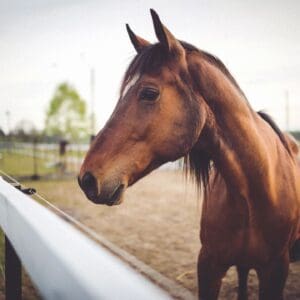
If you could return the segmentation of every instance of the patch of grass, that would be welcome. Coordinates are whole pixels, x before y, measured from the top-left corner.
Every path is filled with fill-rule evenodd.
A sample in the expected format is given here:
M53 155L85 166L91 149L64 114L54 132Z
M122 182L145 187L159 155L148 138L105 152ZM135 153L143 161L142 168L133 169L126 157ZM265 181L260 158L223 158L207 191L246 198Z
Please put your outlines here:
M30 176L34 174L34 160L32 156L28 156L20 154L5 152L1 152L0 169L12 176ZM37 174L42 175L51 173L55 171L55 167L48 167L45 159L40 158L36 158Z

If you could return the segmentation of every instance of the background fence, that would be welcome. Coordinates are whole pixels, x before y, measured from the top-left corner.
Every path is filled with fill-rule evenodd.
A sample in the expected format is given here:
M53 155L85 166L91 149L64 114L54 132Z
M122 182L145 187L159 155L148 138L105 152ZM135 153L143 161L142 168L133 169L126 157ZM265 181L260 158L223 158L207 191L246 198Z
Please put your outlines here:
M38 179L42 177L50 178L73 177L77 175L85 155L89 148L89 144L68 144L64 145L57 143L53 143L49 144L45 143L37 143L9 142L0 142L0 169L2 169L8 173L19 178L32 179ZM176 161L178 162L165 164L162 168L172 170L177 169L182 166L182 161Z

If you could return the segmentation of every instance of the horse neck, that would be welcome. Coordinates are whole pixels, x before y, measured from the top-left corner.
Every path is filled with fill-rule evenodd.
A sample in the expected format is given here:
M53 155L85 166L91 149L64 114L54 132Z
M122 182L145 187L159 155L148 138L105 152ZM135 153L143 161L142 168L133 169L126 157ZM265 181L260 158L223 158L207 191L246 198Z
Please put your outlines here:
M270 155L269 147L276 149L276 138L271 138L269 129L266 123L253 111L240 90L219 68L208 62L202 62L198 67L198 86L201 90L200 94L204 99L207 109L208 120L196 146L209 153L215 165L225 181L228 189L232 189L232 192L241 194L245 198L253 198L253 193L260 193L257 197L265 197L270 194L270 185L274 184L271 167L272 166L271 159L276 159L276 151Z

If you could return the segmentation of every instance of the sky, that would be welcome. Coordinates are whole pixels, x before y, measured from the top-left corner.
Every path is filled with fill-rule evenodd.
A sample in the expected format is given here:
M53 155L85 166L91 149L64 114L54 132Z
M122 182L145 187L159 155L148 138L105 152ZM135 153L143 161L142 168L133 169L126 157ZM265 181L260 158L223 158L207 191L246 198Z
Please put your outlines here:
M296 0L251 1L227 0L144 1L140 0L117 1L69 0L65 1L51 0L12 0L0 2L0 126L6 131L13 128L22 120L29 120L37 129L43 129L46 111L57 84L67 81L74 86L87 103L89 111L93 110L96 116L96 132L101 128L109 117L118 99L120 83L126 68L135 54L125 29L126 22L139 35L152 42L156 41L148 8L154 8L159 14L163 22L177 38L188 42L219 57L225 64L241 86L255 110L263 109L271 114L282 129L300 130L300 1ZM95 73L95 90L94 103L92 109L90 76L92 68Z

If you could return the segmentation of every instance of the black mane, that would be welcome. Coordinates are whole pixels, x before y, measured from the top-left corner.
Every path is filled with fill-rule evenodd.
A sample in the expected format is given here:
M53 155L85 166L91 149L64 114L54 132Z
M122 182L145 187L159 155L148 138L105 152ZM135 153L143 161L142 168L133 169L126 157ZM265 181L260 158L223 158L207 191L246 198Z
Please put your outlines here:
M262 111L259 111L257 112L262 119L268 123L278 136L284 146L290 155L292 155L291 150L286 139L284 135L275 122L271 117L271 116L266 113Z

